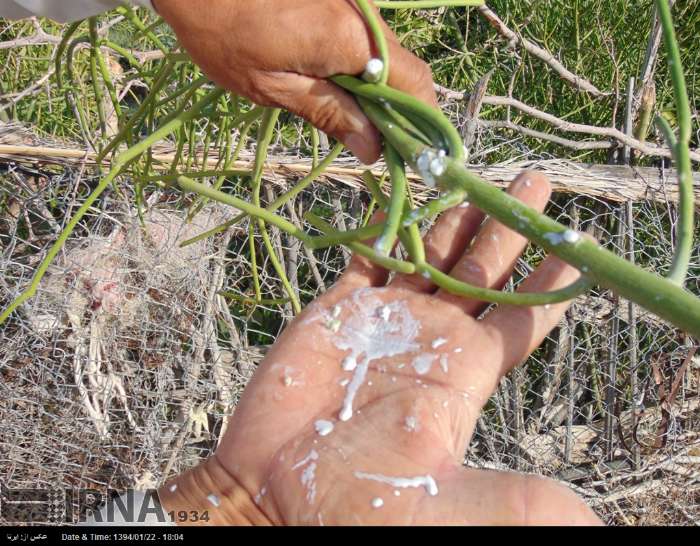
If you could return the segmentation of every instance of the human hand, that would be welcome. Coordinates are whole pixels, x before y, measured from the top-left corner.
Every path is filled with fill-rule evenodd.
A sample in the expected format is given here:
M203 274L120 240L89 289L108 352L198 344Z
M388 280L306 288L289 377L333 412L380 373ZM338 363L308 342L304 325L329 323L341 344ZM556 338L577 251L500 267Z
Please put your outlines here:
M368 61L375 54L370 34L358 9L351 0L212 0L154 0L154 6L176 33L180 42L194 60L214 82L264 106L281 107L301 116L323 131L342 142L364 163L373 163L381 152L379 134L351 95L325 78L338 74L361 75ZM391 60L388 84L433 105L437 104L430 69L425 63L400 46L395 35L384 25Z
M233 489L255 499L262 515L275 524L600 524L594 513L567 488L537 476L466 468L461 464L480 412L503 375L527 358L562 317L568 303L531 308L499 306L480 319L485 304L445 293L420 276L398 275L388 282L388 272L356 255L339 282L295 319L268 353L244 394L213 459L218 477L198 480L226 492L217 482L238 483ZM483 214L474 207L457 208L442 215L425 239L430 263L464 281L493 288L503 287L527 241L490 218L482 225ZM548 257L523 284L521 290L532 292L555 290L575 281L579 272L554 257ZM550 197L550 185L540 174L524 173L509 187L509 193L541 211Z

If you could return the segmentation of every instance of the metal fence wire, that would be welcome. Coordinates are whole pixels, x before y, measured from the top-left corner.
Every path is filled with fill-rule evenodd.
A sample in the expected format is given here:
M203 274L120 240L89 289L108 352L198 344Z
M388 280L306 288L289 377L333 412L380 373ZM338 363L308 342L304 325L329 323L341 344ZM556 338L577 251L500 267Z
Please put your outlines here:
M239 398L266 351L293 316L268 255L256 252L264 303L254 304L248 222L184 248L180 243L235 216L237 211L210 203L189 223L187 198L177 191L148 187L143 218L136 209L132 183L125 175L94 204L67 242L33 296L0 329L0 500L6 489L89 489L99 492L154 488L213 453ZM636 306L602 289L578 298L557 327L526 362L503 379L482 413L464 465L543 474L568 483L608 524L700 524L700 357L697 342ZM475 29L488 34L481 57L513 75L507 97L486 95L489 71L467 94L439 89L443 105L466 140L473 169L492 183L504 185L526 167L546 172L555 189L547 213L561 222L595 236L603 245L647 268L662 273L668 270L675 246L677 186L660 145L638 142L655 166L586 165L563 159L589 149L601 164L621 141L606 128L577 125L579 141L558 138L548 131L585 116L574 99L571 118L555 119L544 111L565 92L551 86L535 107L513 100L513 86L521 63L534 59L533 78L573 78L554 57L527 39L531 32L513 32L485 5L468 17L485 17ZM65 133L86 139L75 146L37 136L36 131L0 122L0 144L68 148L62 156L0 154L0 310L25 289L54 240L97 184L98 173L87 152L90 132L77 124ZM42 115L69 108L52 77L58 34L49 36L35 20L23 30L36 35L16 35L16 23L2 23L5 65L0 118L23 100L46 94ZM326 175L277 212L296 225L311 208L341 230L357 227L370 203L354 159L343 155ZM271 238L292 285L306 304L332 285L350 257L342 247L310 252L295 240L270 228ZM268 203L309 170L310 158L287 146L290 132L275 142L264 179L263 200ZM113 59L110 68L123 104L141 101L151 82ZM510 282L517 284L543 257L540 249L529 247ZM700 246L694 247L687 289L700 296ZM661 31L652 32L643 83L652 80ZM133 35L120 28L121 15L101 25L131 47ZM70 509L56 516L56 523L78 520L80 503L74 498ZM175 69L165 92L177 97L183 84ZM433 61L436 74L450 72L450 53ZM66 93L96 110L96 99L77 90ZM418 202L431 192L414 178L410 186ZM625 81L613 81L621 119ZM159 58L160 51L141 51L138 61ZM117 129L117 121L107 102L105 116ZM597 59L601 45L582 52ZM170 141L161 152L164 158L176 148ZM197 120L191 131L196 134L208 121ZM38 70L49 71L37 82L32 79ZM0 524L16 523L0 512ZM198 139L188 151L207 147ZM241 160L250 160L253 150L244 150ZM77 39L76 52L88 46ZM299 141L307 137L299 124ZM217 152L211 139L210 158Z
M149 208L141 224L130 194L108 192L67 243L36 293L0 331L0 464L3 482L14 487L88 488L100 491L155 487L212 453L246 384L266 350L291 317L291 309L282 301L257 306L250 304L248 233L245 222L221 235L180 249L179 243L228 219L234 212L210 204L189 224L178 193L157 191L148 195ZM698 524L700 513L700 358L691 340L639 308L602 290L578 298L564 319L526 363L504 378L483 412L465 459L465 465L541 473L568 482L607 522L630 524L655 523ZM0 182L0 202L6 203L0 222L0 302L4 307L28 282L48 246L96 181L89 170L66 164L57 174L6 162ZM548 214L595 236L605 245L647 267L663 272L672 258L674 207L662 202L613 200L577 194L555 193ZM284 257L288 271L306 303L329 286L343 269L349 256L341 248L312 253L273 229L273 242ZM280 214L297 223L305 209L325 210L336 226L354 227L365 212L369 198L362 190L335 179L313 185ZM274 299L283 295L271 265L258 258L263 291ZM542 255L532 247L518 263L514 282L527 274ZM696 246L688 287L697 293L700 270ZM266 187L266 198L272 199L282 181L272 176ZM499 137L483 133L480 140L492 146Z

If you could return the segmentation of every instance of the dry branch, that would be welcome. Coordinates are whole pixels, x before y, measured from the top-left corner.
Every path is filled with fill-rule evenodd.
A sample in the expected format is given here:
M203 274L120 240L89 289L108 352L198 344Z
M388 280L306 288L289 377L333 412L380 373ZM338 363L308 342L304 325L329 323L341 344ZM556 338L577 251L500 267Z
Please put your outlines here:
M501 128L510 129L532 137L552 142L576 150L584 150L607 149L616 147L616 141L643 154L654 157L672 158L672 153L670 149L641 141L613 127L602 127L565 121L551 114L538 109L511 97L497 96L484 96L481 103L485 105L504 106L515 109L534 118L547 122L559 130L589 135L606 137L611 140L599 141L575 141L528 128L509 121L479 121L483 126L491 128ZM471 94L458 92L436 85L436 91L442 96L449 100L461 101L469 98ZM700 162L700 152L691 150L691 159Z
M655 168L584 164L563 160L545 160L541 161L523 161L483 166L469 166L475 173L498 186L505 186L524 169L536 170L548 176L556 193L577 194L605 198L613 201L648 200L661 202L676 201L678 197L676 172L672 169L661 171ZM0 162L19 162L37 164L77 165L94 164L96 153L83 149L78 149L15 145L0 145ZM324 175L325 180L336 181L354 189L365 188L360 176L365 170L355 160L346 159L331 166ZM311 160L279 156L271 157L266 166L266 175L303 176L311 170ZM411 189L417 202L421 203L434 194L434 190L427 188L416 174L408 173ZM154 150L154 168L165 170L174 160L174 155L169 149ZM252 157L235 162L232 168L250 170L252 166ZM205 168L216 168L218 161L216 150L210 150ZM700 173L694 173L695 198L700 202ZM375 173L381 173L383 166L379 163L372 168ZM278 178L272 183L283 184ZM197 163L202 166L202 158Z
M524 49L547 64L560 75L560 77L576 88L586 92L596 97L603 97L610 94L601 91L592 84L583 78L571 72L559 61L547 51L508 28L502 20L490 9L485 5L477 8L490 24L503 36L510 41L514 41L520 43Z

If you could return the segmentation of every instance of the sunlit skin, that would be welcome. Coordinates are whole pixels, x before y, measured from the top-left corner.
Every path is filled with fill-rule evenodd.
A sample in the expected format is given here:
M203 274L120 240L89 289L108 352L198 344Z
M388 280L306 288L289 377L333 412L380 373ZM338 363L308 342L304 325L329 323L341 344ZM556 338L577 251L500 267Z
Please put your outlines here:
M461 464L481 409L504 374L527 358L564 314L568 304L531 308L498 307L479 319L485 308L482 303L439 292L423 277L396 276L355 256L339 282L298 316L270 350L244 394L215 455L215 462L239 483L273 524L600 524L594 513L566 487L538 476L466 468ZM340 382L353 376L340 366L349 351L336 348L337 328L329 321L337 305L342 311L337 316L341 323L350 319L353 295L364 288L365 298L375 297L385 303L402 301L421 326L417 339L421 346L414 353L449 354L449 373L436 364L426 375L419 374L409 365L399 368L398 362L410 362L410 355L372 361L367 379L358 391L352 418L344 422L337 419L347 390ZM491 219L483 223L483 214L473 207L451 209L440 218L424 240L430 262L463 280L494 288L503 286L527 241ZM546 259L520 287L525 291L543 291L560 288L576 280L579 272L553 257ZM541 211L550 197L550 184L540 175L525 172L511 186L508 192ZM357 478L356 471L405 478L430 475L440 490L434 497L423 487L399 489L386 484ZM321 419L333 422L334 430L324 437L318 434L313 423ZM313 497L309 478L303 483L303 474L313 461ZM405 425L406 417L414 416L419 426L412 430ZM433 349L434 340L444 338L447 342ZM381 497L383 505L377 509L371 502Z
M261 105L280 107L302 116L320 129L344 143L363 162L370 163L378 159L381 149L379 134L351 96L326 78L339 74L361 75L374 52L369 32L361 15L351 0L156 0L153 5L175 31L180 42L192 58L213 81ZM391 60L388 84L433 105L437 105L431 71L427 64L401 46L393 32L384 24Z

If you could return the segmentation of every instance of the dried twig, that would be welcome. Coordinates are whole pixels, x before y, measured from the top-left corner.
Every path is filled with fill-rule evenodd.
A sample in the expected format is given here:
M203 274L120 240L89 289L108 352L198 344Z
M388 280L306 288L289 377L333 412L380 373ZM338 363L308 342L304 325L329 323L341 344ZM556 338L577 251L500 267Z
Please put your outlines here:
M669 158L673 156L670 149L642 142L613 127L600 127L570 122L561 119L551 114L544 112L513 98L497 96L486 96L483 100L484 104L512 107L528 115L546 122L563 131L579 133L595 136L600 136L615 140L648 156ZM545 133L537 132L538 138L545 138L569 147L578 147L575 149L588 149L611 148L616 145L611 142L586 142L559 140L553 140L552 136ZM696 161L700 161L700 152L691 150L691 158ZM503 122L481 122L487 123L491 126L500 127ZM524 132L524 128L518 128L511 125L510 128Z
M502 20L487 6L484 5L476 8L497 31L508 40L520 43L524 49L547 64L559 74L561 78L576 88L586 92L596 97L603 97L610 94L601 91L592 84L583 78L574 74L563 66L563 64L547 51L508 28Z
M642 200L653 200L666 203L677 198L676 174L673 169L666 169L662 175L656 168L631 168L624 166L582 164L565 160L544 160L512 162L485 166L470 165L471 169L481 177L498 186L505 186L524 169L538 170L548 176L555 192L568 194L573 193L605 198L613 201ZM0 145L0 163L10 161L63 165L70 164L94 164L96 153L79 149L8 145ZM361 178L364 169L351 160L328 168L323 178L336 180L353 189L366 188ZM276 174L290 175L307 174L312 169L310 160L282 157L271 157L265 167L266 178ZM420 182L420 178L412 173L408 173L412 194L418 204L435 193ZM174 160L174 154L160 150L153 153L154 169L166 170ZM216 168L219 160L217 150L211 150L203 168ZM232 169L248 170L252 169L252 160L247 159L234 162ZM696 197L700 202L700 174L694 173L694 184L696 188ZM379 177L384 166L378 163L372 171ZM279 179L270 181L279 183Z

